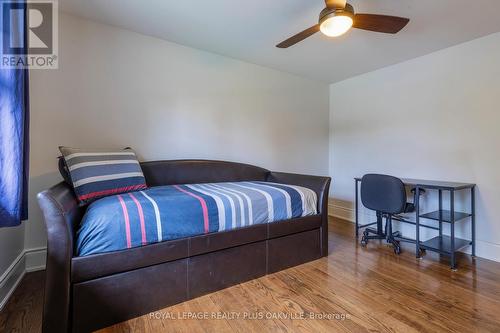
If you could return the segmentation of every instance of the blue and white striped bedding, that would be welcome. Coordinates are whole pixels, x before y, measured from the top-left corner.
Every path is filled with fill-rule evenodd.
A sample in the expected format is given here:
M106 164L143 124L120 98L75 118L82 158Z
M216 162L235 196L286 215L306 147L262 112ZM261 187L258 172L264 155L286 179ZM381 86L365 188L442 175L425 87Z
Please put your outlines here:
M83 256L141 246L148 244L248 226L316 214L317 210L317 198L315 192L304 187L266 182L228 182L216 183L162 186L140 191L106 197L91 204L82 220L77 239L77 255Z

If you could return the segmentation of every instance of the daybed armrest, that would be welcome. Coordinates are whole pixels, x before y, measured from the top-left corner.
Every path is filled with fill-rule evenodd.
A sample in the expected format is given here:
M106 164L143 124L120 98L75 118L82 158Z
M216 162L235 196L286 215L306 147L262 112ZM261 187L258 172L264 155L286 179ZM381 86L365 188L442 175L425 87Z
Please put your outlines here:
M331 181L330 177L313 176L307 175L296 174L276 172L270 172L267 178L267 181L271 182L301 186L306 187L316 192L318 200L318 213L321 214L322 220L321 234L322 244L322 252L323 256L328 256L328 203L329 189Z
M81 220L83 209L79 207L73 190L67 183L62 182L53 187L38 194L37 198L44 217L48 236L47 247L46 278L44 305L44 311L42 329L43 332L67 332L69 328L68 324L70 301L70 276L71 260L73 256L74 248L74 232L75 228Z

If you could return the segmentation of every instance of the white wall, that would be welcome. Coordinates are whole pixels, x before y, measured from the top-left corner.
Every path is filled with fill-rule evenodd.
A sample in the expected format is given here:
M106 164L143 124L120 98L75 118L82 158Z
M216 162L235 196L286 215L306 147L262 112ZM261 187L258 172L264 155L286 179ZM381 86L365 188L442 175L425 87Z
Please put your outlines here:
M62 14L60 18L60 54L59 71L31 71L31 90L31 218L26 224L26 248L45 246L46 239L44 227L34 197L35 193L56 183L59 179L56 160L59 145L82 147L134 147L142 160L193 158L218 159L250 163L274 170L327 175L328 171L329 96L328 85L281 72L186 47L105 25L99 24Z
M330 175L334 178L332 190L334 214L348 217L352 212L354 193L353 177L372 172L385 173L403 177L470 182L477 183L477 222L478 256L500 261L500 222L498 218L498 207L500 196L500 33L489 36L390 67L330 85ZM424 210L436 209L434 197L427 195ZM457 197L458 209L466 209L468 195ZM468 237L469 231L467 223L459 229L459 236Z

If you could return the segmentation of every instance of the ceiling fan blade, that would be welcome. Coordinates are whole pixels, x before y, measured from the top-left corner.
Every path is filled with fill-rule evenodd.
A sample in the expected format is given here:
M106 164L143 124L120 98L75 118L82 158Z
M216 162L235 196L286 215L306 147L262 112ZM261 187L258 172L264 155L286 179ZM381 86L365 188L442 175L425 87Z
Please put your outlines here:
M407 18L383 15L365 14L356 14L354 18L354 22L353 27L355 28L372 31L383 33L388 33L393 34L397 33L401 30L407 25L410 20Z
M326 6L326 7L331 9L331 8L335 9L336 8L342 9L346 7L347 1L348 0L325 0Z
M287 48L309 37L314 34L320 30L320 28L319 24L316 25L311 27L299 33L276 45L276 47L281 48Z

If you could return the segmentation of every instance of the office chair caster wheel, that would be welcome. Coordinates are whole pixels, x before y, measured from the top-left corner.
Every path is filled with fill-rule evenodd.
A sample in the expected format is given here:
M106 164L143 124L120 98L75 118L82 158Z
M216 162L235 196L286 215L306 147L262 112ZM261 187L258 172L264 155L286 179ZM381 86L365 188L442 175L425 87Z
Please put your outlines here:
M398 245L394 245L394 252L396 255L400 255L401 253L401 248L399 244Z
M368 242L369 241L365 238L365 234L362 238L360 243L362 247L366 247Z

